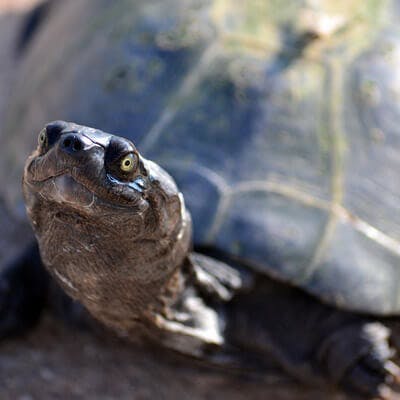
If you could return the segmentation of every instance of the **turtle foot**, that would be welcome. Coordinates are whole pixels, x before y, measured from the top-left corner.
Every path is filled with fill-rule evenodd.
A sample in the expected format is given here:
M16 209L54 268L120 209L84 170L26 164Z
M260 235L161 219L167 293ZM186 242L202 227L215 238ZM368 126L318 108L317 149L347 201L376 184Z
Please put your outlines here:
M323 342L318 355L319 361L326 369L326 373L331 379L349 392L364 398L387 400L397 398L393 387L400 383L400 369L391 359L394 355L394 350L389 347L390 330L382 324L377 322L362 322L338 330Z
M7 265L0 273L0 339L2 339L24 333L32 327L38 320L47 298L47 290L49 278L41 264L38 250L36 244L33 245L17 258Z

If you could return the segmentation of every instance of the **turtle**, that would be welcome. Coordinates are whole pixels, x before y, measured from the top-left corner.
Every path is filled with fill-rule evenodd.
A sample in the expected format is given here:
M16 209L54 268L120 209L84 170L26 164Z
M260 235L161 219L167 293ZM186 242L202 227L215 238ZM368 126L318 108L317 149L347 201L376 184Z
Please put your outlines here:
M0 158L5 204L15 224L26 225L20 192L15 186L39 131L39 147L25 170L24 187L28 210L40 247L41 257L53 276L69 295L80 300L97 318L127 337L141 333L168 347L217 364L236 365L262 363L265 357L273 357L288 371L303 381L324 379L365 395L376 395L389 375L399 375L388 344L389 330L377 320L398 315L400 306L397 273L400 248L397 177L400 165L395 119L399 115L397 77L399 37L395 27L398 10L395 3L370 1L334 2L245 2L172 0L146 2L85 0L53 4L28 41L21 46L21 67L0 139L1 145L9 151ZM32 325L40 313L49 282L26 227L25 251L7 259L1 276L5 292L0 323L0 334L8 335ZM139 192L143 198L154 189L160 197L150 197L154 218L133 224L120 218ZM134 236L144 226L152 226L156 235L172 230L177 242L158 240L150 250L144 240L140 252L123 244L126 232ZM143 268L130 278L123 262L124 280L110 267L104 272L104 260L121 260L122 254L132 257L153 256L152 268ZM57 164L76 172L53 178L55 192L35 192L29 173L49 177ZM97 202L100 193L115 202L115 210L107 203L99 214L101 222L114 228L92 227L85 249L87 213L101 208ZM95 253L89 260L96 274L84 270L75 249L85 252L89 248ZM135 168L131 181L120 172L124 168ZM140 311L149 300L151 309L143 319ZM95 197L76 184L76 180L87 185ZM128 149L126 167L119 157ZM56 225L59 220L63 221L62 239ZM164 257L171 257L171 265L161 265ZM79 169L91 161L93 170ZM48 161L35 164L36 155ZM136 212L146 204L138 201ZM76 212L79 199L84 207ZM143 281L143 288L131 282Z
M390 360L394 353L388 344L389 330L380 322L326 305L298 290L265 277L263 273L251 270L247 263L218 252L192 250L192 221L183 196L172 177L156 163L143 157L129 139L92 128L65 121L55 121L46 125L38 137L38 145L26 162L23 178L23 189L27 212L39 245L41 260L53 278L70 297L78 301L98 320L122 336L131 339L146 338L173 350L225 367L263 370L263 358L274 357L278 363L296 378L308 384L335 383L359 394L387 398L389 379L400 379L400 368ZM14 264L12 269L21 278L21 269L34 271L30 263Z

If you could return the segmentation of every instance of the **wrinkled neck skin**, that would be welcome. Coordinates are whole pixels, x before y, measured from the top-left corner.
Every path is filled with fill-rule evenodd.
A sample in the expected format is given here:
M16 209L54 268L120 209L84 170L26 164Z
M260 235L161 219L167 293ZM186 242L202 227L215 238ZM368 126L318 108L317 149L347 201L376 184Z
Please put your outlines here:
M129 335L149 313L162 313L175 299L181 291L181 268L189 251L191 239L191 223L190 216L185 207L182 195L178 192L173 193L163 187L170 177L156 163L142 159L152 181L156 182L155 188L147 193L146 202L147 206L139 205L134 208L122 205L116 205L103 200L93 193L93 198L81 209L57 198L63 196L59 188L54 202L54 192L50 200L41 188L29 181L27 170L35 168L35 152L28 161L23 184L28 213L35 231L44 263L53 276L69 295L84 304L95 317L110 327L124 335ZM44 184L60 187L60 181L53 180ZM74 168L70 172L74 179Z

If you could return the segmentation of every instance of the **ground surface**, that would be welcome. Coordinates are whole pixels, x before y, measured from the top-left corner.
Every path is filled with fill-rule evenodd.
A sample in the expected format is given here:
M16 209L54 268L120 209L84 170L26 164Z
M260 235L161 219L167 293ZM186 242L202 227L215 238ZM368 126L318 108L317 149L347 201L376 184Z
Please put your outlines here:
M9 400L83 399L87 400L124 399L207 399L224 398L232 400L251 399L302 399L307 400L328 399L345 399L343 397L325 392L300 388L292 381L274 371L266 378L245 377L229 373L210 370L156 348L138 344L132 345L117 339L111 334L76 330L51 317L46 316L37 329L27 336L0 344L0 399ZM35 0L0 0L0 124L7 104L7 99L12 86L13 74L18 59L13 56L13 44L24 13ZM18 232L15 232L15 245L0 242L0 257L6 257L18 244ZM0 213L2 227L6 226L7 216Z
M297 397L293 397L296 388L290 381L271 375L268 382L258 378L242 377L202 368L158 349L132 345L117 340L111 335L100 335L87 332L77 332L47 317L36 331L27 337L0 345L0 398L25 400L38 399L85 399L89 400L124 399L206 399L223 398L239 400L257 399L319 399L327 397L316 392L306 391ZM270 397L266 397L267 386Z

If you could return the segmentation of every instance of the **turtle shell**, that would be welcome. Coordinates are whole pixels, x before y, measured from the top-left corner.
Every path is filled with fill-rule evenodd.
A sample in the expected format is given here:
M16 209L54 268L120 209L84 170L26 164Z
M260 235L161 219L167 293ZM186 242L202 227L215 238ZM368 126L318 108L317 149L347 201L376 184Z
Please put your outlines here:
M91 126L130 138L146 157L156 161L172 174L182 191L194 221L194 240L196 245L213 247L231 255L260 272L298 286L330 303L347 309L379 314L394 314L400 311L399 271L400 265L400 136L397 124L400 119L400 38L397 27L399 12L391 2L361 1L313 2L313 8L305 6L303 1L261 2L254 0L243 2L189 0L127 1L83 0L79 2L60 2L26 48L18 82L0 142L9 151L1 160L2 181L12 181L20 176L24 159L34 145L38 131L48 120L63 119ZM15 205L19 195L11 183L7 195Z

